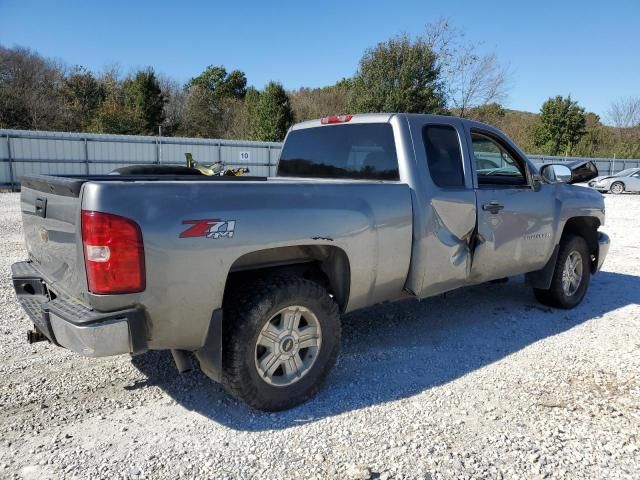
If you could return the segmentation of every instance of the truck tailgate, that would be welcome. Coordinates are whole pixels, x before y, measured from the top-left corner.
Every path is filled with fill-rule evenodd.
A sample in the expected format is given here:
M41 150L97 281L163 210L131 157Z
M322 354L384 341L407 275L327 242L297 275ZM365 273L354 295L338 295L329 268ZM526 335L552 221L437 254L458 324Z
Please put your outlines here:
M78 225L80 221L80 189L78 183L72 184L64 179L53 177L38 177L34 176L23 179L21 194L21 209L27 250L31 261L47 280L48 286L55 291L60 290L72 297L80 298L82 292L87 290L82 257L81 240Z

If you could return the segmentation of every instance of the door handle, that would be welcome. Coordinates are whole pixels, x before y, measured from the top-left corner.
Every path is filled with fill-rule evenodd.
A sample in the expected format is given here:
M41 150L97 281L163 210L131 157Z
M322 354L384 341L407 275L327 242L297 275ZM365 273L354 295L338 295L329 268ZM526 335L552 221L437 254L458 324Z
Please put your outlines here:
M38 216L45 218L46 216L47 199L45 198L37 198L35 202L35 214Z
M503 209L505 207L496 201L491 201L490 203L482 205L482 210L487 211L492 214L496 214Z

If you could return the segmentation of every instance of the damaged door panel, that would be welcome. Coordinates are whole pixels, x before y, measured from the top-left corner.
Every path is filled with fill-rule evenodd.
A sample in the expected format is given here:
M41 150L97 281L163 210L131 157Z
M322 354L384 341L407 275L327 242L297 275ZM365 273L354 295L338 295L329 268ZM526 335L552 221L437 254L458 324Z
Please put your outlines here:
M440 197L432 199L430 207L427 212L428 222L428 230L433 233L427 236L424 248L431 253L425 263L425 278L421 296L431 296L468 283L470 273L473 261L473 237L476 227L476 216L475 195L473 191L467 192L457 192L449 197Z
M439 118L437 123L418 117L410 120L411 133L414 139L416 163L415 173L417 178L411 178L415 193L414 204L414 241L411 270L406 287L421 298L437 294L467 284L472 264L473 239L476 228L476 198L473 188L471 163L464 142L464 128L459 118ZM415 142L415 138L421 138L423 142Z

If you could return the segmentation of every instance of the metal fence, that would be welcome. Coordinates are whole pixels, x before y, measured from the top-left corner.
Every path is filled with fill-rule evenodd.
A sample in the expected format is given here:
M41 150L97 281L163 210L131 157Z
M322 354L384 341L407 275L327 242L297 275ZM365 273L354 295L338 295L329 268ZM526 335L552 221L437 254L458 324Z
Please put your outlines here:
M14 189L19 187L20 177L26 174L106 174L119 167L135 164L185 164L185 153L190 152L198 162L208 164L220 161L231 167L248 166L252 175L267 176L275 175L282 143L187 138L92 134L10 130L0 130L0 187ZM591 160L595 162L601 174L613 174L627 168L640 167L640 159L620 159L564 157L529 155L536 164L582 160Z
M274 175L281 149L281 143L188 138L115 135L9 130L0 130L0 187L15 189L19 187L20 177L27 174L106 174L119 167L135 164L174 164L185 165L185 153L190 152L195 160L206 165L219 161L230 167L249 167L251 175L266 176Z

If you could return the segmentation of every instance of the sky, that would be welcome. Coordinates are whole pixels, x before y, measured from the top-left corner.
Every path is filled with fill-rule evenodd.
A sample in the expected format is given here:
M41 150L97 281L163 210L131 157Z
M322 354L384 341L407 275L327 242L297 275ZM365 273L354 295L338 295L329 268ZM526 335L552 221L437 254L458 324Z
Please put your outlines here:
M549 96L570 95L589 111L599 114L604 120L611 101L630 96L640 96L640 0L476 1L411 0L363 1L259 1L249 0L229 2L209 1L65 1L0 0L0 45L30 47L43 55L99 72L107 66L117 64L124 74L146 65L183 83L212 64L245 71L249 84L261 88L270 80L280 81L287 89L324 86L354 74L364 50L399 33L422 35L427 24L445 16L483 53L495 53L501 63L510 67L510 87L506 107L535 112Z

